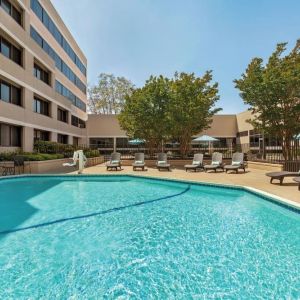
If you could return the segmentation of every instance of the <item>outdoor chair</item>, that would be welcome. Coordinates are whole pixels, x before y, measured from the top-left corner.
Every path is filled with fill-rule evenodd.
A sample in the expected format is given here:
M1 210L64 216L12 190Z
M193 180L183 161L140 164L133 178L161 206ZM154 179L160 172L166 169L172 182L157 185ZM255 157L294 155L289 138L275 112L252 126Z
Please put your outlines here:
M293 179L297 184L298 182L298 191L300 191L300 177L297 177ZM300 173L300 171L299 173L298 176Z
M23 156L18 156L20 155L13 157L13 165L6 166L2 166L3 171L2 174L3 176L12 175L16 175L16 169L18 172L18 174L21 174L21 169L23 174L25 171L25 165L24 163L25 161Z
M222 169L220 170L224 171L222 160L223 156L222 153L216 152L215 151L212 155L212 160L211 164L207 165L204 165L204 168L205 172L209 170L214 170L216 173L218 169Z
M225 169L226 173L229 171L235 171L237 174L239 169L243 169L245 173L245 171L246 165L244 161L244 155L245 154L236 152L237 153L234 153L232 157L232 161L231 165L225 165L224 167L224 171Z
M117 152L113 152L115 153L112 153L110 161L106 164L106 166L107 170L111 170L115 169L117 171L119 168L121 171L121 154Z
M200 169L204 169L203 164L203 154L201 154L197 153L199 154L194 154L194 158L193 159L192 164L188 164L184 166L184 167L186 171L190 170L194 170L195 172Z
M133 168L133 171L136 171L138 169L142 169L144 172L145 168L144 153L135 153L134 163L132 164Z
M156 164L157 168L159 171L162 170L166 170L170 171L170 165L167 160L167 154L165 153L159 153L157 157L157 161Z
M279 180L281 186L285 177L294 177L299 176L299 172L280 171L278 172L272 172L266 173L266 176L270 177L270 183L274 183L273 182L274 179Z

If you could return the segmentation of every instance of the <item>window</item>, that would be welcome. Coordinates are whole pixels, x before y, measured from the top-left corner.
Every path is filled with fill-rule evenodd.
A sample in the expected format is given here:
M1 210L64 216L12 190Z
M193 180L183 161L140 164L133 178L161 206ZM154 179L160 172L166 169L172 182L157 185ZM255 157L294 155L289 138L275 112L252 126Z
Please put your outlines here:
M21 96L21 88L16 87L5 81L1 80L0 81L0 99L5 102L14 104L20 106L22 105Z
M68 65L64 63L60 57L57 54L49 45L36 31L32 26L31 28L31 36L55 62L56 68L57 68L74 84L84 93L86 94L86 86L74 73L69 67Z
M31 0L31 8L41 21L64 50L83 74L86 76L86 68L75 53L74 51L66 40L62 35L50 17L40 4L38 0Z
M34 129L34 142L39 141L49 141L50 139L50 132L36 129Z
M49 85L50 85L50 76L49 72L42 68L38 65L35 62L34 64L34 75L35 77Z
M83 128L87 127L86 126L84 121L77 117L72 115L71 120L71 124L76 127Z
M5 0L1 0L1 7L9 14L11 14L11 5L9 1Z
M129 148L130 146L130 144L128 144L129 139L127 138L116 138L116 147L119 148Z
M0 37L0 51L3 55L12 60L16 63L20 65L22 65L22 51L13 45L3 37Z
M16 105L21 106L21 89L14 86L11 86L11 103Z
M77 137L73 137L73 145L75 146L79 146L79 138Z
M68 123L68 111L60 108L58 108L57 114L57 118L58 120L63 122Z
M37 0L31 0L31 8L35 13L42 22L43 16L43 9L42 7Z
M90 138L90 147L94 149L101 148L113 148L113 138Z
M46 101L36 98L34 98L33 105L33 111L37 113L42 114L46 116L50 116L50 103Z
M1 82L1 94L0 96L2 101L9 102L10 102L10 85L5 83L6 82Z
M10 43L4 39L2 37L1 40L1 49L0 49L2 54L8 58L10 58Z
M13 5L7 0L0 0L0 5L4 10L7 13L19 24L22 25L22 13Z
M55 86L56 92L60 94L70 100L72 103L74 105L83 111L86 112L86 105L83 101L78 98L69 90L65 87L58 81L56 79Z
M237 137L243 137L248 136L248 131L241 131L243 132L238 132L237 135Z
M63 144L68 144L68 135L58 134L57 137L57 142Z
M14 126L2 123L0 123L0 146L7 147L20 147L21 145L21 127Z
M12 16L15 21L19 24L22 25L22 13L14 7L12 7Z
M43 40L42 38L32 26L31 25L30 30L31 36L34 41L41 47L43 47Z

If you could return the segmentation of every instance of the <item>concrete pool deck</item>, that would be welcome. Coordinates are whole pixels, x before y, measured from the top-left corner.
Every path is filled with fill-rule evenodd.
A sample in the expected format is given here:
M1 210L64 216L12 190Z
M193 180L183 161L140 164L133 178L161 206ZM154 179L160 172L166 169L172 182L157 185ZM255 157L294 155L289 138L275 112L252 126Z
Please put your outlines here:
M300 204L300 192L298 191L297 184L292 178L285 178L283 185L281 187L275 180L273 184L269 183L270 178L265 175L266 171L257 169L248 168L244 174L241 170L238 175L234 172L226 174L225 172L212 173L200 171L201 172L185 172L185 170L178 168L171 169L171 172L165 171L158 171L157 169L149 167L146 171L133 171L131 166L122 166L122 171L107 171L105 164L99 165L84 169L83 174L131 174L145 176L155 177L184 180L189 180L201 182L205 182L222 184L237 185L245 186L260 190L264 192L272 194L279 197L287 199ZM71 172L75 174L77 172Z

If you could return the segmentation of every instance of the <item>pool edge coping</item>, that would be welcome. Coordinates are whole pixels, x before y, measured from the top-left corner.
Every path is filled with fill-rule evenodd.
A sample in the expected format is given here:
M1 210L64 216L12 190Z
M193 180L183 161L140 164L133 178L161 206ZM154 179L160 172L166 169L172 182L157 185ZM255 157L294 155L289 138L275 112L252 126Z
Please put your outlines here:
M211 186L220 187L243 190L260 197L267 201L272 202L287 209L300 213L300 203L269 193L259 189L248 186L229 184L224 183L219 183L204 181L198 181L185 179L169 178L135 174L76 174L69 173L65 174L26 174L6 176L0 177L0 181L10 179L22 178L33 177L76 177L74 178L83 177L124 177L141 178L148 179L181 183L189 183L202 186Z

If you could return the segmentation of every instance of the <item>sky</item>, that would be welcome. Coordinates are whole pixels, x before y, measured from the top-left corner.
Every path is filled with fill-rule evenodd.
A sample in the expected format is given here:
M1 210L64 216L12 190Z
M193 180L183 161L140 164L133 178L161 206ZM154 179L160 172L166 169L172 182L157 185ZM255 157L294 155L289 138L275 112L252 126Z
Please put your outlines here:
M206 70L213 70L213 80L219 83L219 91L220 99L216 105L224 110L220 113L236 113L247 109L239 95L239 91L234 87L233 79L238 79L245 70L251 59L255 57L268 58L279 42L289 42L289 50L300 37L300 0L80 0L51 0L87 58L88 62L88 81L90 85L95 84L100 73L111 73L117 76L123 76L130 80L139 88L152 75L163 75L171 77L175 71L184 72L193 72L198 76L202 76Z

